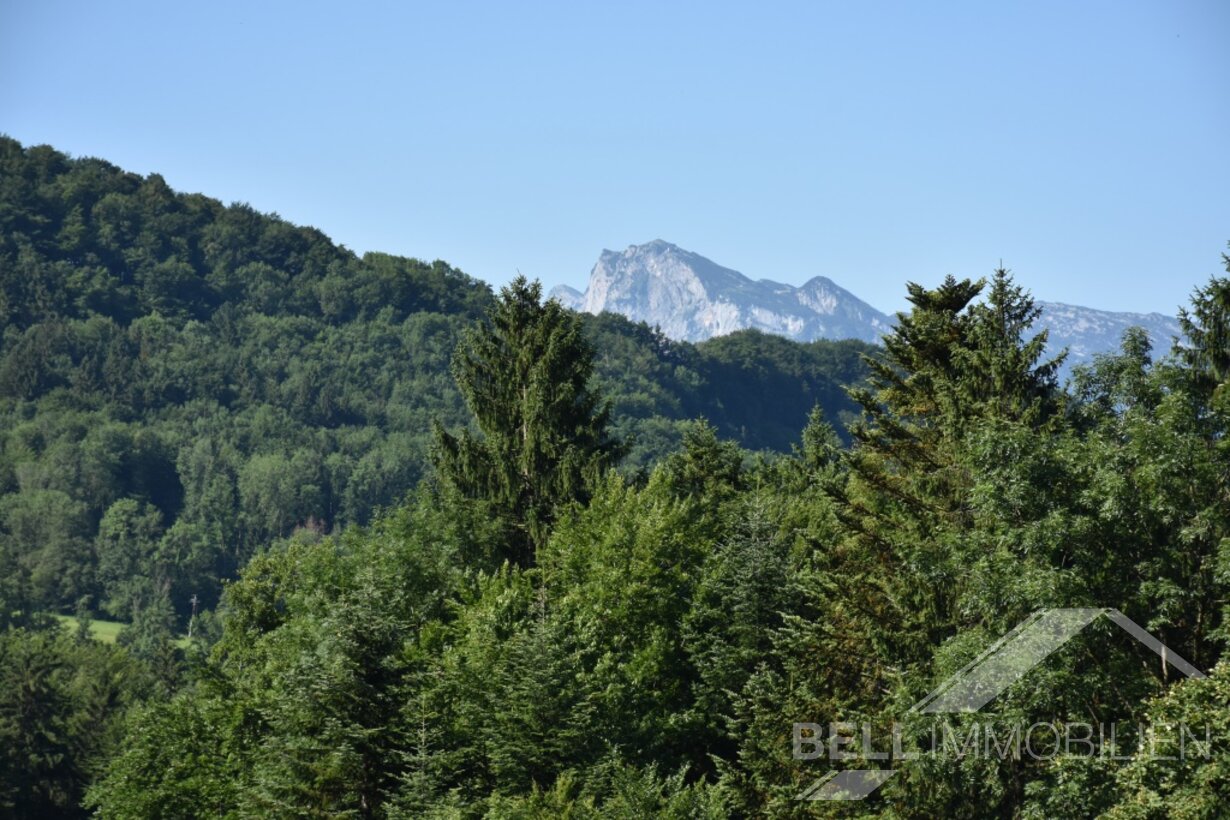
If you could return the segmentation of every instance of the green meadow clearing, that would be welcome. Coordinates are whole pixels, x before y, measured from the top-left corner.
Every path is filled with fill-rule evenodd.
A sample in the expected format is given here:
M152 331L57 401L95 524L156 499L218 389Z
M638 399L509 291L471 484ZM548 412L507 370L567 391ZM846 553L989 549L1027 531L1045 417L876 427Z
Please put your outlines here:
M124 624L120 622L107 620L91 619L90 624L91 635L94 639L107 644L114 644ZM55 614L54 617L69 631L75 632L78 627L78 620L74 616L59 614ZM182 636L175 641L175 645L180 648L186 648L189 642L186 636Z

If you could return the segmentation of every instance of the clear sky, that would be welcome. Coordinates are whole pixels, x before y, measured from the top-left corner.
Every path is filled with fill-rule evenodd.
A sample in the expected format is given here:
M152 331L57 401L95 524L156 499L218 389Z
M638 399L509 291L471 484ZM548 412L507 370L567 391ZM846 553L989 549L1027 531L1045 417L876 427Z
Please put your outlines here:
M0 133L104 159L140 173L160 172L174 188L242 202L322 230L355 251L378 250L450 262L497 285L521 273L582 288L599 251L663 238L755 277L791 282L825 274L883 310L900 309L907 279L933 284L946 274L984 275L1001 260L1040 298L1114 309L1173 312L1194 286L1223 271L1220 256L1230 238L1230 1L977 2L530 2L80 2L0 0Z

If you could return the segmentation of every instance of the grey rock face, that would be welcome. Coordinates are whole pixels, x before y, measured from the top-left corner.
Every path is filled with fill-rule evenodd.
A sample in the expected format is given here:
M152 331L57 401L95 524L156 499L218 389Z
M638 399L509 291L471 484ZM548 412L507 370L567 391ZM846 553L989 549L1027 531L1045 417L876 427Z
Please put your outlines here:
M577 311L581 311L583 307L585 299L584 294L569 286L561 284L553 288L549 294L549 299L554 299L559 302L565 307Z
M551 292L562 303L590 313L616 312L635 320L658 325L668 337L696 342L750 327L800 340L855 338L874 342L892 326L889 318L829 280L818 276L799 288L768 280L754 280L660 239L647 244L632 246L621 252L604 250L593 269L584 295L562 285Z
M853 338L875 343L893 327L894 318L879 311L827 278L818 275L799 287L764 279L755 280L661 239L621 251L604 250L594 267L585 293L561 284L550 293L566 307L595 314L608 311L659 326L667 336L678 340L699 341L751 327L801 341ZM1157 356L1167 351L1180 330L1176 318L1157 313L1119 313L1039 300L1042 315L1034 330L1049 329L1048 350L1052 355L1067 347L1069 352L1063 371L1067 374L1075 364L1089 363L1095 354L1118 350L1123 331L1134 325L1147 329Z
M1076 365L1090 363L1096 354L1118 351L1123 333L1130 327L1137 326L1145 329L1153 345L1154 359L1170 351L1173 338L1180 336L1181 332L1177 318L1154 312L1146 314L1125 312L1114 312L1039 300L1037 304L1043 312L1034 330L1048 329L1048 353L1055 354L1066 347L1069 353L1063 367L1066 372Z

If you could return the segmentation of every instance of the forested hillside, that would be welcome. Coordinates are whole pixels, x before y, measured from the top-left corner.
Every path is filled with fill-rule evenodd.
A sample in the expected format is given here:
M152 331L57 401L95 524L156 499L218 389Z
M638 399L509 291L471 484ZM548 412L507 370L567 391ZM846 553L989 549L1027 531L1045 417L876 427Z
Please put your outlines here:
M688 346L615 316L582 317L544 299L538 284L519 277L497 293L443 263L349 253L315 232L89 161L2 140L0 154L0 814L16 817L720 818L724 817L1220 818L1230 793L1230 667L1224 660L1230 590L1230 277L1211 279L1181 317L1185 347L1154 351L1139 330L1061 387L1030 295L1008 274L906 287L911 307L878 350L858 343L798 344L749 332ZM1039 608L1116 608L1166 644L1162 655L1099 622L1043 660L980 715L1006 724L1121 727L1107 754L989 755L934 751L934 726L908 709ZM828 770L884 768L895 775L864 802L803 800ZM1191 726L1207 752L1135 727ZM101 613L125 623L115 644L97 640L88 622ZM802 760L800 747L831 742L853 758ZM1175 655L1209 675L1182 680ZM799 738L802 723L837 736ZM917 757L875 757L896 744ZM947 716L968 734L974 715ZM75 629L50 614L76 612Z
M817 413L790 458L753 462L704 423L687 426L682 447L657 464L644 483L604 469L620 449L588 377L593 357L573 319L522 279L502 291L487 323L465 333L456 376L475 423L469 432L439 428L435 476L401 509L334 538L306 532L254 558L226 593L221 638L173 697L129 709L123 742L85 798L104 817L293 816L553 818L900 817L1222 817L1230 781L1230 668L1224 662L1230 533L1227 378L1230 373L1230 278L1210 282L1183 321L1192 346L1156 362L1142 331L1127 334L1121 352L1080 373L1073 393L1058 388L1030 298L1002 270L988 283L949 279L934 289L909 286L913 309L896 328L865 390L849 450ZM986 754L935 746L935 722L906 710L1032 613L1043 607L1115 607L1210 676L1185 680L1165 660L1105 622L1091 626L998 697L984 718L1005 726L1116 726L1117 738L1038 754ZM863 803L813 802L804 799L828 770L885 768L897 775ZM797 724L844 727L843 759L800 760ZM978 715L943 716L968 738ZM885 762L894 743L916 757ZM1186 745L1174 729L1182 723L1201 743Z
M466 418L448 366L460 332L493 303L489 287L446 265L371 253L358 257L314 230L200 195L175 194L157 174L142 178L97 159L72 159L46 146L24 148L12 139L0 139L0 547L26 610L89 611L170 630L183 626L193 595L211 608L220 588L257 549L298 528L329 531L370 520L373 510L396 506L425 473L431 420L457 425ZM587 318L585 331L598 351L597 381L614 406L614 429L632 445L623 469L641 468L679 444L681 421L701 415L751 449L788 450L812 407L819 404L833 421L854 409L841 388L864 375L860 343L796 345L751 333L701 346L672 343L645 326L606 316Z

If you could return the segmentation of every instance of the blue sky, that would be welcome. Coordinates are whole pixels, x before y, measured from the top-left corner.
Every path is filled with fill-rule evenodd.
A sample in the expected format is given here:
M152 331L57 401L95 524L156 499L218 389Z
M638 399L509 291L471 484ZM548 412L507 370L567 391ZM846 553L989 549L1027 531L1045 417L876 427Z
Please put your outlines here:
M77 2L0 0L0 130L26 143L49 143L72 154L100 156L135 172L160 172L174 188L242 202L321 229L350 248L443 259L498 285L520 272L581 288L600 251L662 237L750 275L797 283L825 274L883 310L901 309L906 279L932 284L947 274L984 276L1002 259L1038 297L1119 310L1170 312L1221 266L1230 232L1230 2L1079 2L547 3Z

